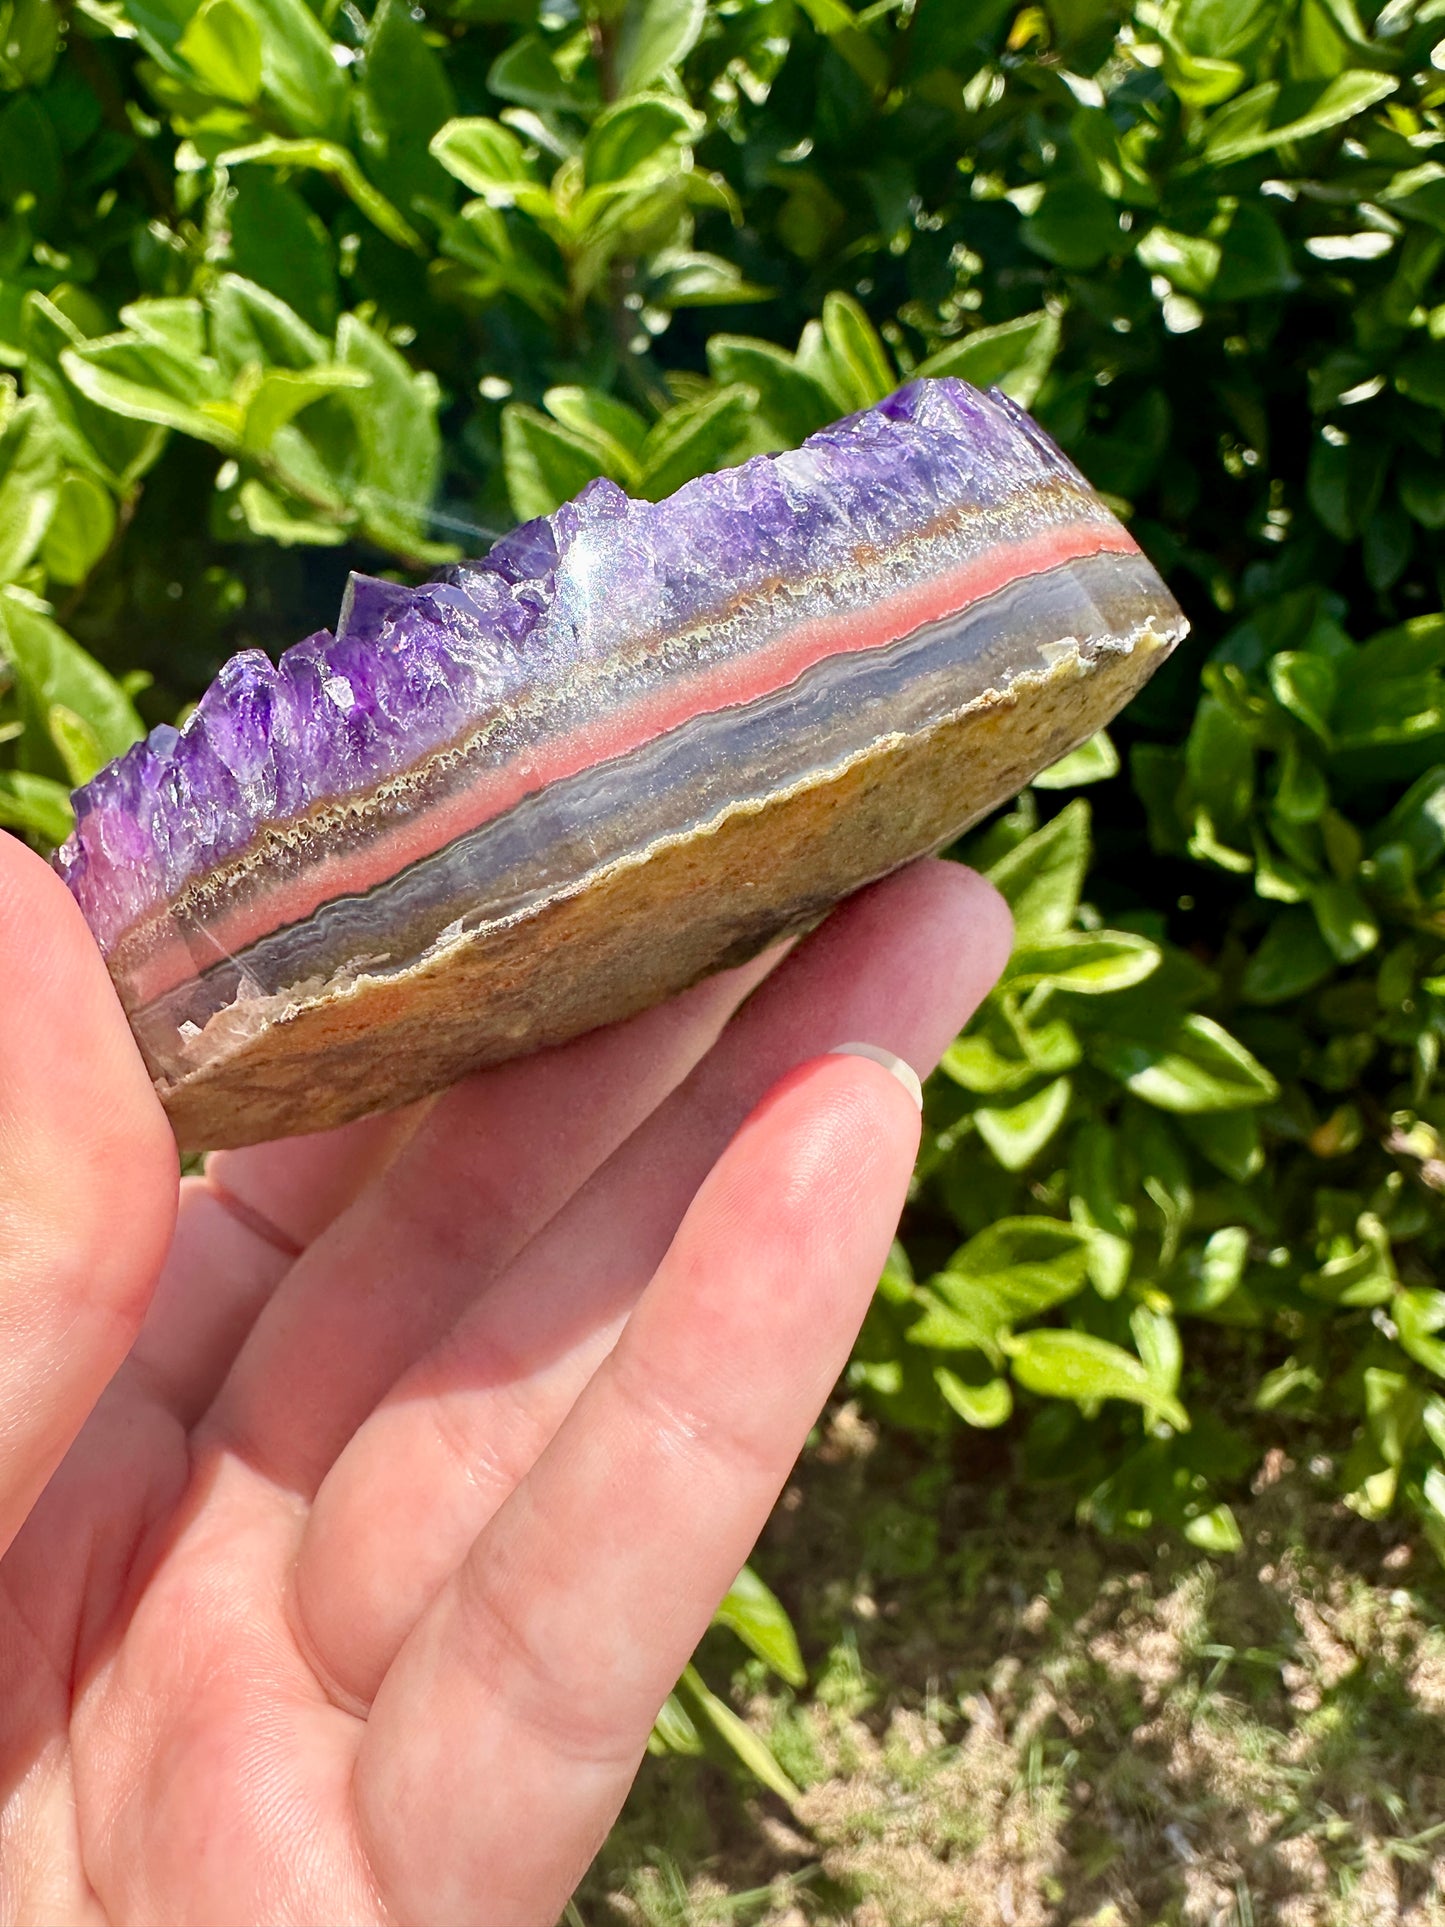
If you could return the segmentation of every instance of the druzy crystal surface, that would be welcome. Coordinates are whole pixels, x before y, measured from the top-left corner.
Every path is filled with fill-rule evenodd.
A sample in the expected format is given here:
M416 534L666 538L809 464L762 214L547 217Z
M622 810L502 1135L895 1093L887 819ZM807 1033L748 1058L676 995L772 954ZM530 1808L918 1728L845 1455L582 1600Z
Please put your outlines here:
M875 408L833 424L800 447L688 483L658 504L599 480L553 514L506 535L481 559L417 588L353 577L335 630L305 639L274 663L253 649L229 661L182 728L157 730L77 793L75 832L56 859L102 949L172 1115L203 1093L205 1142L299 1128L401 1099L482 1062L635 1009L960 828L1089 731L1102 701L1061 693L1093 680L1116 708L1182 630L1182 619L1128 536L1071 465L1012 402L952 380L912 383ZM848 852L834 817L861 772L893 773L892 811ZM764 819L786 817L798 848L780 872ZM600 923L573 902L565 948L548 947L561 905L592 891ZM976 780L957 766L970 753L957 728L976 715ZM624 943L614 927L627 891L637 925ZM621 873L652 864L651 893ZM756 859L736 818L757 818Z

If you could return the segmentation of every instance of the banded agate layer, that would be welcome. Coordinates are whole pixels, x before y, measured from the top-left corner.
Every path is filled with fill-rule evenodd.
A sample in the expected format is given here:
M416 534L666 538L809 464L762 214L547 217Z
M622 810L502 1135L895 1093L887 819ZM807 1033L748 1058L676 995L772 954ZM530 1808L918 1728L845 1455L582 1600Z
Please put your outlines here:
M182 730L159 729L75 795L76 829L57 862L92 926L162 1093L202 1080L215 1087L213 1142L221 1140L227 1075L240 1093L263 1055L268 1089L287 1084L286 1054L261 1036L297 1025L297 1087L335 1068L348 1114L416 1094L407 1075L357 1070L367 987L393 1052L405 1031L405 984L509 930L505 997L447 1024L448 1048L420 1047L414 1085L623 1012L615 929L564 956L538 942L536 981L517 1002L518 926L624 868L692 844L704 869L720 824L837 783L845 773L937 736L940 756L964 754L944 726L968 714L1053 702L1077 739L1105 719L1059 691L1105 665L1115 708L1184 628L1157 575L1074 469L1008 399L946 380L916 383L789 451L699 479L662 503L633 502L607 481L503 539L481 560L415 589L354 577L337 626L270 660L253 650L230 661ZM786 887L769 873L766 830L758 832L755 880L729 872L693 920L716 917L715 957L688 943L671 899L650 905L630 939L639 954L676 941L677 967L637 971L656 997L816 910L801 849ZM937 811L909 801L907 822L839 865L836 833L819 865L832 897L957 832L964 789L939 773ZM336 1120L324 1100L298 1097L271 1120L283 1130ZM968 805L975 816L1028 778L992 748L1004 791ZM326 1031L299 1022L309 1009L361 999ZM1063 752L1059 729L1034 728L1040 761ZM610 957L589 998L585 984L589 948ZM717 914L729 890L739 914Z

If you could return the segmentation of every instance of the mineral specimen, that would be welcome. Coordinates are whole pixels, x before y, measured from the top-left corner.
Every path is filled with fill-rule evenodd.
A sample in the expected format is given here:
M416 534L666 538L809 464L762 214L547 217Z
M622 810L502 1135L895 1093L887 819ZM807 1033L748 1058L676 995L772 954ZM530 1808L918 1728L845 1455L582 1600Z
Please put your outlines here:
M947 380L919 381L788 451L698 479L662 502L632 501L606 480L498 542L484 558L415 589L354 576L337 625L270 660L254 649L229 661L181 730L162 726L75 794L76 829L56 860L95 934L182 1146L214 1148L320 1128L433 1091L465 1072L631 1014L812 919L855 887L947 841L1109 720L1186 629L1151 565L1070 464L1008 398Z

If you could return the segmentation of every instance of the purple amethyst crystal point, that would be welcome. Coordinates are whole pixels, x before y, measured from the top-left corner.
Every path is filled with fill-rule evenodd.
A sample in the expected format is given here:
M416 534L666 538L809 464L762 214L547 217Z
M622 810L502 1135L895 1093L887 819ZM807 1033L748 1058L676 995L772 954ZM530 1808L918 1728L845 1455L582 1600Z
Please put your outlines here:
M557 561L557 543L550 517L541 517L523 524L496 542L486 556L464 570L468 576L478 569L494 573L510 584L538 580L551 572Z
M630 1013L817 915L846 891L947 840L1105 722L1183 632L1182 617L1137 546L1046 436L1008 399L942 379L916 382L789 450L691 481L663 502L634 501L609 480L503 537L485 556L415 588L354 575L337 624L270 660L251 649L227 663L182 729L160 728L75 794L76 828L56 862L91 924L182 1143L208 1147L317 1128L435 1089L465 1071Z
M405 606L414 592L402 585L353 573L348 582L336 628L337 637L352 637L372 644L379 638L388 622Z

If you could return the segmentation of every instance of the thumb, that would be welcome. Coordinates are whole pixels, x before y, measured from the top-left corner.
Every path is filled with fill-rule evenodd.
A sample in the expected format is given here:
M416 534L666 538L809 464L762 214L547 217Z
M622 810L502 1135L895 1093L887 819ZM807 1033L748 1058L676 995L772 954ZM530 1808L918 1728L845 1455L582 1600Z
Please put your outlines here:
M12 1538L127 1351L144 1314L170 1238L178 1192L175 1144L89 930L65 886L42 860L13 838L0 832L0 1489L0 1551Z

